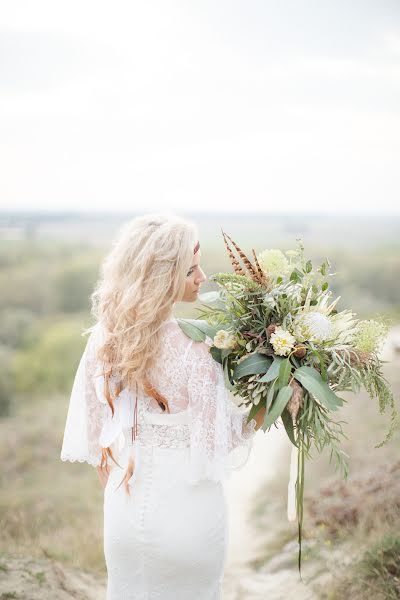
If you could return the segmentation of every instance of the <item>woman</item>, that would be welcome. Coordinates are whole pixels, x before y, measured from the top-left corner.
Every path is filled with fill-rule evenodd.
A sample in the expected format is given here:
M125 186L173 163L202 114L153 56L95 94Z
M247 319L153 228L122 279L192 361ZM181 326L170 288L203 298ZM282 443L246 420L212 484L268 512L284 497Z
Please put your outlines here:
M213 340L194 342L184 334L173 315L175 302L194 302L206 277L200 266L201 253L195 224L182 218L168 215L144 215L126 225L103 265L101 279L93 295L93 313L96 320L76 374L71 396L61 455L62 460L86 462L96 467L104 489L104 551L108 575L107 600L155 599L170 600L218 600L227 550L227 505L222 484L233 468L240 468L247 460L255 431L262 425L264 415L261 411L247 424L248 411L238 412L225 387L222 367L212 357L208 349Z

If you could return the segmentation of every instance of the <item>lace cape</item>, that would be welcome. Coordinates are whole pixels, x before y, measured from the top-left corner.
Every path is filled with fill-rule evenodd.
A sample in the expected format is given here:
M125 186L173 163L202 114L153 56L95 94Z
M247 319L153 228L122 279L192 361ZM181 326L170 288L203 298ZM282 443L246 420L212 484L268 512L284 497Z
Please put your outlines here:
M230 475L232 469L240 469L247 461L251 451L256 423L254 419L247 423L249 410L240 410L234 403L231 395L225 386L222 366L213 359L209 351L212 340L208 337L205 342L194 342L183 333L173 317L163 324L161 347L154 368L148 371L147 376L150 383L168 400L171 413L179 413L186 410L188 415L188 425L168 425L169 437L164 437L167 429L161 425L152 426L153 436L143 422L143 413L163 413L162 409L154 399L146 395L139 385L135 391L124 389L114 401L115 411L113 416L103 392L104 381L99 363L96 358L97 350L103 339L101 325L97 324L91 333L77 370L70 399L61 453L61 460L85 462L96 467L100 465L102 447L110 446L118 454L126 443L123 433L133 426L134 401L138 400L138 443L176 447L186 443L190 450L188 481L194 483L202 479L218 481ZM182 427L188 428L187 435L183 433Z

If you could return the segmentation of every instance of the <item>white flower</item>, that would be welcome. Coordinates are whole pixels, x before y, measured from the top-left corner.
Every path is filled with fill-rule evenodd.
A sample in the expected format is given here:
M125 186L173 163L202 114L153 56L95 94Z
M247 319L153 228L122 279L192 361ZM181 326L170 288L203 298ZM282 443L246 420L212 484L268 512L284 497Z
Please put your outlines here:
M290 270L290 266L288 261L284 254L280 250L276 249L270 249L263 251L257 255L257 259L262 269L269 275L273 278L287 274Z
M287 356L294 347L296 340L290 332L279 327L276 327L275 332L270 336L270 341L276 354L282 356Z
M333 338L336 344L351 344L356 330L356 324L355 313L353 313L349 310L345 310L336 314L330 315L330 319L332 323L334 329Z
M334 328L330 318L326 315L318 311L310 311L301 314L294 319L293 330L294 335L299 342L312 341L318 343L331 339L334 335Z
M233 349L236 345L236 338L230 333L224 330L219 330L214 337L213 343L217 348L224 349Z

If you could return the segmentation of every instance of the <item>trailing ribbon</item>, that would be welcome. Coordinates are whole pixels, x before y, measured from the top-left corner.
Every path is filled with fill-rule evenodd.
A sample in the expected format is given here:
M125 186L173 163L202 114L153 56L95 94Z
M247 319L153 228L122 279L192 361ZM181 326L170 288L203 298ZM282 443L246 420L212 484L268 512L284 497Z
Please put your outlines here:
M129 450L127 468L123 478L118 487L123 483L128 494L130 494L130 488L132 488L137 479L140 462L140 447L137 438L137 419L138 397L138 390L136 385L136 398L134 412L133 424L131 429L132 435L131 446Z
M288 519L291 523L296 520L297 513L296 504L296 491L295 486L297 478L298 470L298 447L292 444L291 455L290 467L288 489L287 512Z
M128 475L130 472L131 475L127 481L127 484L132 488L136 480L138 475L139 461L140 461L139 456L140 453L139 448L139 444L137 438L137 408L138 400L137 387L136 390L136 399L135 404L133 425L131 429L132 433L132 442L129 454L128 463Z

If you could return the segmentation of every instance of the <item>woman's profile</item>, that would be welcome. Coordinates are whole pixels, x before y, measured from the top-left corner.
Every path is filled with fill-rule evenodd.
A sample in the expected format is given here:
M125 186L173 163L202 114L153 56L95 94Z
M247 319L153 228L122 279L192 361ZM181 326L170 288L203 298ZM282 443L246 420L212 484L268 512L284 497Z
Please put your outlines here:
M95 321L73 383L61 454L61 460L86 462L97 469L104 491L104 552L108 576L107 600L136 600L148 598L167 600L215 600L219 598L228 546L227 507L223 483L233 468L240 468L246 462L256 430L261 426L264 415L262 410L247 424L248 411L238 411L225 387L222 366L213 359L209 351L211 340L196 343L183 333L173 313L176 302L194 302L206 277L200 266L201 252L196 225L183 217L160 214L139 216L126 224L103 263L100 280L92 296L92 311Z

